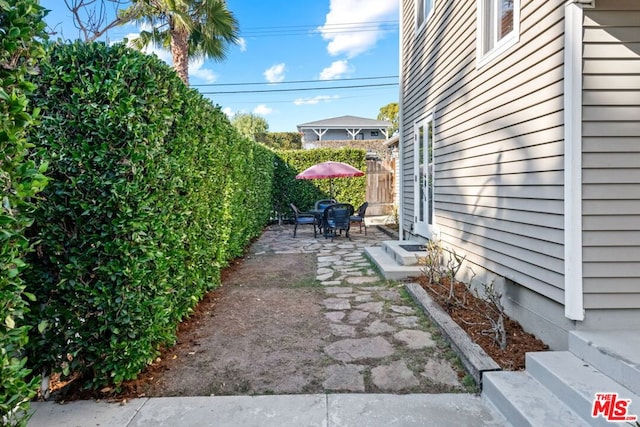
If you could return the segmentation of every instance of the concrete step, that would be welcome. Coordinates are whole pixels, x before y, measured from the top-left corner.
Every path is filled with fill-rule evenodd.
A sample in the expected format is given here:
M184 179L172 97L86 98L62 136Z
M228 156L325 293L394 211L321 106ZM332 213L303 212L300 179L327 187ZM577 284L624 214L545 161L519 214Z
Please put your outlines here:
M418 265L419 259L425 257L427 253L426 251L421 251L407 250L406 247L422 245L421 243L416 241L407 241L391 240L382 242L382 246L384 249L398 264L406 266L414 266Z
M408 266L399 264L382 247L368 247L364 249L366 255L374 263L385 278L391 280L403 280L412 277L416 277L422 275L423 267L419 266Z
M606 375L568 351L551 351L547 352L526 353L526 369L529 374L554 394L561 401L592 426L611 426L610 422L606 421L602 416L595 418L591 416L596 393L618 393L620 399L631 399L631 403L628 407L628 414L640 414L640 397Z
M538 427L561 426L589 426L587 422L563 403L548 389L526 372L499 371L495 372L486 372L483 377L483 396L493 404L513 426L534 426Z
M572 331L569 335L569 350L585 361L630 390L636 395L640 395L640 333L636 330L605 330L597 331L592 330L588 331Z

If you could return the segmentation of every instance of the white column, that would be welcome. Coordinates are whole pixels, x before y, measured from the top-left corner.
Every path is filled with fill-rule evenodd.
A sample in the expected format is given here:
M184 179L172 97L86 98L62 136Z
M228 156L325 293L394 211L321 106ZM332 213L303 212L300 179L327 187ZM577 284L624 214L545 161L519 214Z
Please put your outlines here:
M564 194L564 279L565 317L574 320L584 320L582 256L582 121L582 41L583 8L570 1L565 7L564 64L564 113L565 117L564 136L564 167L565 171Z

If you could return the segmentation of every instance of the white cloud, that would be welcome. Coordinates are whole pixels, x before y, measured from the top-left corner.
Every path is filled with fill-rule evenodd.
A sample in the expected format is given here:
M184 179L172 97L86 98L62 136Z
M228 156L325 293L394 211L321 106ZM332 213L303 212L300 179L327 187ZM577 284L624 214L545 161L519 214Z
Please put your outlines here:
M265 70L263 74L266 80L270 83L277 83L283 81L285 77L284 73L286 68L285 63L279 63L281 64L276 64L269 68L270 69Z
M216 81L218 76L210 69L207 68L203 68L204 62L204 58L200 58L196 59L189 60L189 76L203 80L207 83L212 83Z
M330 80L337 79L342 77L346 74L353 72L353 69L349 65L347 60L340 60L338 61L334 61L330 66L323 69L320 74L319 77L320 80Z
M245 52L247 49L247 43L245 38L240 37L238 40L238 44L241 52Z
M321 102L327 103L340 98L340 96L336 95L331 96L325 95L321 95L311 98L299 98L294 100L294 104L299 106L300 105L315 105Z
M265 116L271 114L273 111L273 109L263 104L261 104L254 108L253 113L258 115Z
M235 112L229 107L224 107L222 110L223 113L230 119L234 117L235 116Z
M172 55L170 51L166 49L158 47L152 44L149 44L141 51L149 55L154 54L160 59L169 65L172 65ZM125 38L129 40L129 42L139 37L139 33L129 33ZM146 26L142 26L140 31L150 29ZM128 44L131 45L131 43Z
M356 56L372 48L385 32L376 22L387 20L397 19L399 7L399 0L330 0L330 12L326 15L325 24L319 30L325 40L329 41L327 48L328 53L333 56L344 54L351 58Z

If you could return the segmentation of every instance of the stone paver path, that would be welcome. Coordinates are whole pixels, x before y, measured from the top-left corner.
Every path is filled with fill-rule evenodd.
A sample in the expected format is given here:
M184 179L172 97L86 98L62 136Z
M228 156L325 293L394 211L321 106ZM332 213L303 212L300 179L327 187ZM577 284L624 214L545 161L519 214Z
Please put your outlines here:
M364 248L377 245L390 238L374 226L368 228L367 236L356 231L351 233L351 240L341 237L335 239L313 238L310 230L302 228L294 240L289 226L273 226L253 245L253 250L277 253L314 253L318 256L316 278L322 285L325 297L322 303L324 315L331 333L330 343L324 347L324 354L328 357L323 386L326 391L355 392L442 392L469 391L461 384L459 372L447 355L449 349L443 341L434 337L436 329L404 292L402 284L384 280L365 256Z

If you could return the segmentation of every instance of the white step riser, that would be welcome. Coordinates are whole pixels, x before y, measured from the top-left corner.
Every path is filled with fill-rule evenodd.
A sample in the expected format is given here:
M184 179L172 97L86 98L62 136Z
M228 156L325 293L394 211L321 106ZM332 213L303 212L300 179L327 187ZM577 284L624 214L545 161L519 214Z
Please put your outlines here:
M527 353L526 369L529 374L553 393L565 404L592 426L612 426L602 417L592 418L591 414L595 393L618 392L621 398L633 399L628 414L636 414L640 407L640 398L601 372L581 360L569 352L546 352L542 353Z
M420 276L422 271L420 266L404 266L397 263L383 248L377 247L365 248L365 255L374 263L385 279L392 280L403 280L412 277Z
M504 415L507 420L514 426L531 426L522 413L516 408L505 394L501 392L499 386L495 384L490 375L485 375L482 391L483 397L496 407L498 411Z
M425 256L427 252L413 252L407 251L400 247L402 245L418 244L418 242L406 241L386 241L382 244L384 249L398 264L408 266L417 266L419 258Z
M507 419L513 426L533 426L538 427L561 426L589 426L586 422L562 403L547 389L525 372L502 372L486 372L483 377L483 396L491 402Z
M597 345L590 341L590 332L580 331L569 333L569 351L578 356L585 361L630 390L636 395L640 395L640 366L636 363L630 361L623 355L612 354L605 345ZM622 335L618 337L619 331L612 331L609 333L617 339L628 342L633 336L635 339L635 345L638 346L636 331L633 331L627 336ZM631 350L631 354L628 358L635 357L637 361L639 353L636 350Z

